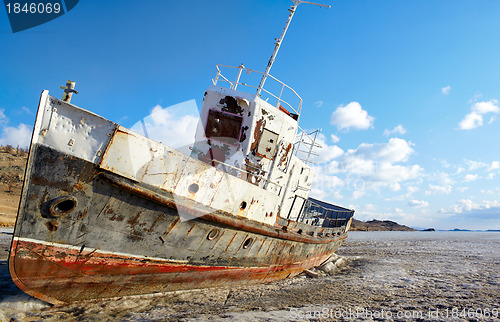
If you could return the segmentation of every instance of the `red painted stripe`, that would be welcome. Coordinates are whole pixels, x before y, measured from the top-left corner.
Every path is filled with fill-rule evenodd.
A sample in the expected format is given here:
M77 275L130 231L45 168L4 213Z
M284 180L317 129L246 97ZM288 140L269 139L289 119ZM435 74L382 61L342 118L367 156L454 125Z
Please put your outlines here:
M296 275L306 269L319 264L330 255L318 255L309 259L305 262L268 267L234 267L194 265L186 263L177 263L147 258L113 254L109 254L95 250L89 251L44 244L22 240L14 239L10 259L11 274L18 287L29 294L52 303L58 303L89 299L172 291L188 289L237 285L242 285L252 283L267 282Z

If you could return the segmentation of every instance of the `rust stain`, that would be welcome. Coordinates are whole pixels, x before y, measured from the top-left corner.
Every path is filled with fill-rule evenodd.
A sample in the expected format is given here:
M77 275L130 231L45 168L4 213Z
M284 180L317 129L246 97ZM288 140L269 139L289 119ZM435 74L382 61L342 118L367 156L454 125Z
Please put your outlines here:
M132 227L136 225L140 216L141 216L142 212L142 210L138 212L136 216L128 220L128 225L129 223Z
M160 214L155 220L152 224L151 227L146 231L151 232L152 232L154 228L160 219L161 218L163 217L163 214Z
M125 216L121 215L113 214L113 216L108 220L115 221L123 221L124 217Z
M55 232L58 229L59 223L55 221L48 221L50 222L46 222L46 224L45 224L49 231Z
M265 242L265 240L263 240L256 254L256 257L262 248Z
M87 214L88 209L85 209L85 210L78 214L77 218L80 219L84 218Z
M59 189L63 191L67 191L71 190L71 186L69 182L57 182L51 181L47 179L46 178L33 176L31 179L31 183L35 185L37 185Z
M189 236L189 235L194 228L196 224L194 222L191 228L190 228L186 234L186 237Z
M262 130L265 125L266 122L263 117L261 119L256 122L256 126L253 135L254 140L251 145L250 150L253 151L257 148L259 140Z
M286 167L288 156L292 148L292 144L290 142L287 147L285 149L283 154L282 155L278 164L278 168L279 167L281 166Z
M227 251L229 247L232 243L237 235L237 233L235 233L231 240L224 251L225 252Z
M180 218L176 218L169 228L167 230L165 233L165 235L168 235L170 232L177 224L180 220Z

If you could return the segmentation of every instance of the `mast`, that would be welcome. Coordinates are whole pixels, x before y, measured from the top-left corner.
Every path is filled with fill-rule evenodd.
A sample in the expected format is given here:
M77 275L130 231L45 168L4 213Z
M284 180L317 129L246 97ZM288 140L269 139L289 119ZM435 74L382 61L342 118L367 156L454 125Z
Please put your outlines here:
M307 1L297 0L292 0L293 4L289 10L290 12L284 28L279 38L276 40L274 49L262 78L260 82L259 86L257 90L257 96L260 96L261 91L264 86L266 80L268 76L282 42L298 5L302 3L310 4L328 8L332 6L321 4L315 3Z

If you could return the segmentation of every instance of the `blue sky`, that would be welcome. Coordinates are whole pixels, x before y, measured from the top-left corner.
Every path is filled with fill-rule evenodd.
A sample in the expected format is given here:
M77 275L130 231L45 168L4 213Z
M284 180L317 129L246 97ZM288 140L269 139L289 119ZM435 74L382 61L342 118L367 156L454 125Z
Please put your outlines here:
M323 1L333 6L327 9L305 4L299 6L271 73L294 88L304 99L301 127L308 129L322 128L323 149L316 167L318 181L313 190L313 196L354 209L359 220L388 219L415 227L490 229L500 229L500 143L500 60L498 56L500 49L500 2L488 0L392 1L357 0L353 1ZM272 51L274 38L278 37L288 14L291 1L82 1L70 12L46 24L15 34L11 32L5 10L0 8L0 144L25 145L29 137L40 92L47 88L53 96L62 96L59 86L73 79L80 94L74 96L73 103L126 126L131 126L159 106L163 108L194 99L199 107L204 92L215 75L215 64L238 65L243 62L247 68L263 70Z

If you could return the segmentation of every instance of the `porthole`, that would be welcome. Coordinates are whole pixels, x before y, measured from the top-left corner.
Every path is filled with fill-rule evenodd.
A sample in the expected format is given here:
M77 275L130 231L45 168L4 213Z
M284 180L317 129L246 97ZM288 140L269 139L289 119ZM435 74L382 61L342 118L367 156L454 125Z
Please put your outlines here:
M253 243L253 239L252 238L248 238L247 241L246 239L243 245L243 248L246 249L250 247Z
M247 204L245 201L241 201L243 202L240 204L240 209L243 210L246 208Z
M209 240L213 240L216 239L219 235L220 234L220 230L218 229L212 229L207 236L208 241Z
M77 199L72 196L63 196L53 200L50 202L49 211L50 215L54 217L59 217L63 215L67 214L75 209L77 205Z
M198 192L199 188L198 184L194 183L190 185L188 189L190 193L194 193L193 194L197 192Z

